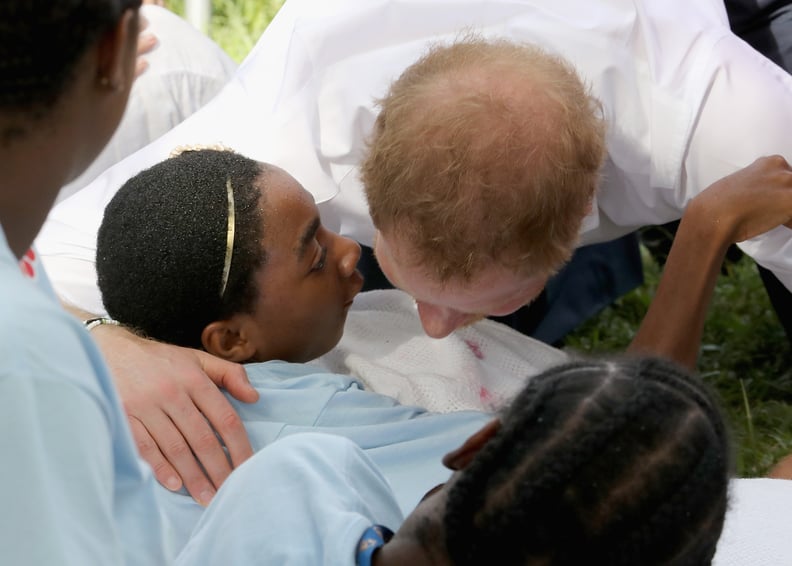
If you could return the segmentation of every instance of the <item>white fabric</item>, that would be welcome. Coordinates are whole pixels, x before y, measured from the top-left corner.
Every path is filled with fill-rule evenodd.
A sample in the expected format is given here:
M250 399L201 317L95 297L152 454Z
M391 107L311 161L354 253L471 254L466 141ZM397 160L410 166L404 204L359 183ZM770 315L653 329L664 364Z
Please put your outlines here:
M733 480L730 485L730 508L727 513L724 528L712 566L787 566L792 564L792 481L762 478Z
M254 158L280 165L295 175L318 200L326 225L369 245L374 234L356 170L376 116L375 98L434 41L449 41L465 30L538 43L572 61L600 99L609 125L607 136L609 154L595 208L583 224L582 243L607 240L645 224L665 222L679 217L686 204L711 181L753 161L757 156L775 151L792 159L792 138L786 134L792 126L792 79L762 59L729 31L723 5L717 1L560 0L550 3L543 0L288 0L239 69L235 78L214 101L169 133L115 167L53 211L37 243L60 294L84 309L102 311L93 269L95 237L105 205L127 177L167 157L173 147L187 143L224 143ZM788 229L780 228L744 246L747 251L789 285L792 281ZM717 153L728 144L728 160L723 161Z
M521 389L528 378L567 358L563 352L524 335L502 324L489 320L482 320L443 339L428 338L422 330L412 297L398 290L366 292L358 295L349 313L341 341L332 351L314 362L332 372L350 375L360 380L367 389L393 397L404 404L420 406L434 412L465 410L491 411L501 407Z

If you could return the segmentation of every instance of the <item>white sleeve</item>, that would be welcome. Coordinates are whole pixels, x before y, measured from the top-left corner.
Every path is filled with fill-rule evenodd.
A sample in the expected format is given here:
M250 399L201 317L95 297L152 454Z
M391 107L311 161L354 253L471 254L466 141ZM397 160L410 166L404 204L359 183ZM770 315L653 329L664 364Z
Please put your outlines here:
M689 201L713 182L751 163L760 156L779 154L792 164L792 76L735 36L726 36L717 45L712 57L713 79L692 136L685 166L687 177L685 200ZM761 265L775 273L788 289L792 289L792 231L781 225L763 235L738 244L744 251Z

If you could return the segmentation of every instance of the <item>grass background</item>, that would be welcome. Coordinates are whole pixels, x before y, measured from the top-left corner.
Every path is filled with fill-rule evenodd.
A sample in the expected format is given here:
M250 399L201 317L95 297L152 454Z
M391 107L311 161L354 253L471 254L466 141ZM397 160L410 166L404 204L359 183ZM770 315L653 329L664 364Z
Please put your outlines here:
M735 459L738 474L745 476L763 475L772 464L782 456L792 452L792 360L788 341L770 304L753 262L746 257L728 265L719 279L707 321L700 355L699 370L720 396L730 423L735 444ZM644 249L645 284L629 294L578 329L567 341L567 349L591 353L622 352L631 340L653 296L660 274L660 268ZM213 0L209 34L238 63L243 59L282 4L284 0ZM166 5L177 13L184 15L184 0L170 0Z

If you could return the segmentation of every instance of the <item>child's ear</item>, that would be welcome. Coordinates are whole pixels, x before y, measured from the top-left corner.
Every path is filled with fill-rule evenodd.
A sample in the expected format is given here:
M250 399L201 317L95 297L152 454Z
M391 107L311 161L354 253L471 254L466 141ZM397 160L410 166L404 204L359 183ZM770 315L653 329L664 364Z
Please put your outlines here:
M215 321L207 325L202 332L201 337L202 345L207 352L223 359L239 363L245 362L253 358L256 352L254 344L250 341L242 325L233 317L231 320Z
M464 469L474 458L480 449L497 433L501 426L501 422L498 418L494 418L477 431L465 441L462 446L446 454L442 461L445 466L452 470L458 471Z

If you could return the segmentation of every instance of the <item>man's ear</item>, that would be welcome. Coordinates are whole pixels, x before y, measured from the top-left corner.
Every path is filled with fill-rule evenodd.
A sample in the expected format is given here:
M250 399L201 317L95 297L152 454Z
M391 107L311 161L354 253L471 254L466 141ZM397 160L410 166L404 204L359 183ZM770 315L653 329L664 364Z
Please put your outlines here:
M104 33L98 44L97 75L97 81L102 86L117 91L121 91L130 86L134 79L139 21L137 9L126 9L117 24Z
M241 324L233 317L231 320L215 321L207 325L202 332L201 339L204 349L208 352L223 359L239 363L245 362L253 358L256 352L254 344L250 341Z
M501 422L498 418L494 418L466 440L462 446L445 455L443 459L443 464L450 469L457 471L461 470L468 466L482 447L497 433L501 426Z

